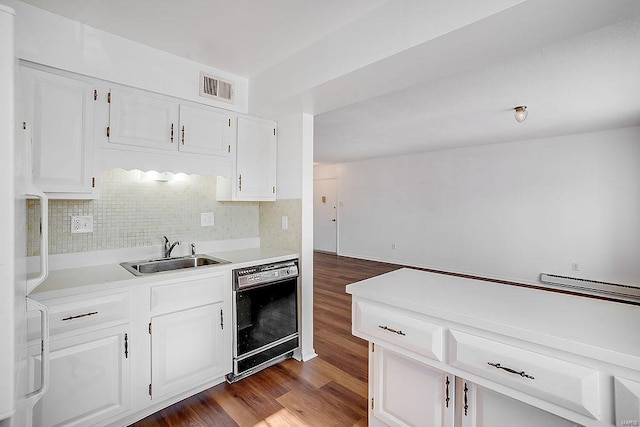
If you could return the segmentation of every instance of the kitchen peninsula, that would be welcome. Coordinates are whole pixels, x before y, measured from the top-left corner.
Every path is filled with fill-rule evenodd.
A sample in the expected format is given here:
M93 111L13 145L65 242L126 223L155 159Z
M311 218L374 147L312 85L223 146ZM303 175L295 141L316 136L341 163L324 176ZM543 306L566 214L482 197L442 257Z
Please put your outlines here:
M634 305L408 269L402 269L346 286L347 292L353 295L353 334L370 342L369 373L369 425L419 425L450 426L457 420L464 425L590 426L637 425L640 418L638 402L640 398L640 338L636 330L640 322L640 307Z

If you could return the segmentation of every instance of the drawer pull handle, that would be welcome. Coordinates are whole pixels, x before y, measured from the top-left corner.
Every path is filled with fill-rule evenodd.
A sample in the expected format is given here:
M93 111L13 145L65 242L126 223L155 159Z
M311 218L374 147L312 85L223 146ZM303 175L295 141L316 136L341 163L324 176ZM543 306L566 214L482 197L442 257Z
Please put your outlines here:
M536 378L532 376L527 374L523 371L517 371L513 369L506 367L500 365L502 364L498 363L495 363L487 362L488 364L489 365L494 367L498 369L501 369L513 374L516 374L524 378L532 379L532 380Z
M406 334L400 330L395 330L397 329L390 328L387 326L379 325L378 327L384 330L397 334L402 336L406 336Z
M61 320L64 321L72 320L80 318L95 315L99 313L96 311L94 312L90 312L78 315L66 317Z

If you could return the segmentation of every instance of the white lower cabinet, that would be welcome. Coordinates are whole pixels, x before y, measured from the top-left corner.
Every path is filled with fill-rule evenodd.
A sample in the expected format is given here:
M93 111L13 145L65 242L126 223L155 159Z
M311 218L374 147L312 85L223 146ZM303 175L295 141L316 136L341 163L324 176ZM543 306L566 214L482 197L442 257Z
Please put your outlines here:
M162 398L225 375L230 367L225 353L224 334L224 317L223 302L198 307L152 318L151 327L151 351L152 355L151 366L152 374L151 393L152 399ZM227 328L232 327L228 323Z
M616 426L640 426L640 382L630 380L625 378L615 377L614 379L615 399L616 403L615 410Z
M373 351L370 352L370 411L369 426L383 426L387 425L400 426L452 426L454 411L454 377L388 349L381 345L369 344Z
M95 291L68 297L38 299L48 307L49 331L49 388L33 409L33 427L68 426L117 426L128 425L148 415L205 389L221 383L232 369L231 269L193 277L164 280L108 291ZM29 358L30 392L40 388L42 349L39 317L34 313L28 319Z
M449 352L449 364L465 371L493 381L570 410L593 419L601 419L599 384L599 371L557 358L519 348L510 344L451 329L448 334Z
M577 424L532 406L427 365L380 345L371 345L370 360L370 401L369 426L478 427L575 427Z
M77 426L96 425L102 421L124 413L131 408L131 378L129 354L129 342L130 324L126 324L89 332L66 338L52 339L50 345L50 388L34 408L33 419L33 426ZM40 377L40 345L30 346L31 362L34 381Z
M231 336L231 282L230 271L221 274L201 279L180 281L163 285L152 286L150 290L150 316L149 328L151 353L150 358L151 382L149 386L149 393L152 401L156 402L222 379L232 370Z
M468 427L576 427L577 424L540 409L473 383L462 378L456 378L455 386L457 400L455 426Z

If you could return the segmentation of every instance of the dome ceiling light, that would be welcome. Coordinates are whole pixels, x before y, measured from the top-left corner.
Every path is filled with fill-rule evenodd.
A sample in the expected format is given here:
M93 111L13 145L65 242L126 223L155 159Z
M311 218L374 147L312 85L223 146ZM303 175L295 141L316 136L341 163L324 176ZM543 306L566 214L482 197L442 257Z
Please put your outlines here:
M519 106L514 108L515 111L514 114L516 120L521 123L524 122L527 117L527 106Z

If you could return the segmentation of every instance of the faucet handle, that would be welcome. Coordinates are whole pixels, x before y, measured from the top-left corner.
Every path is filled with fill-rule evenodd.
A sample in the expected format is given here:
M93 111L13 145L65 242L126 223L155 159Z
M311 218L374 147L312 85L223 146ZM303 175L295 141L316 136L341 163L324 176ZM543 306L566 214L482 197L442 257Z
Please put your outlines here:
M164 244L167 245L169 244L169 238L168 240L167 236L163 236Z
M190 246L191 250L191 254L192 256L196 254L196 248L195 243L191 243Z

